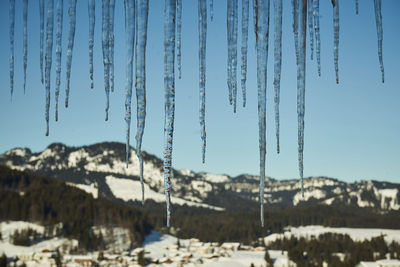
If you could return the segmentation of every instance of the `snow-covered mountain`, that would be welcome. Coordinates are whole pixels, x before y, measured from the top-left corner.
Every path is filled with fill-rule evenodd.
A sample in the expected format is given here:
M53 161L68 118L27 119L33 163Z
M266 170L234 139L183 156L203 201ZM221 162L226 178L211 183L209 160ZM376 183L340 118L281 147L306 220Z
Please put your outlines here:
M128 169L125 162L125 144L113 142L105 142L88 146L76 147L69 147L59 143L51 144L43 152L33 153L27 148L16 148L0 155L0 163L14 169L33 172L59 179L90 193L95 197L101 196L124 202L137 201L141 200L141 192L139 178L139 165L134 148L131 151L131 156ZM311 177L304 180L305 196L301 198L298 179L280 181L269 178L266 180L265 199L267 205L276 208L285 208L297 206L318 204L363 207L367 207L381 211L400 210L400 185L387 182L367 181L348 183L325 177ZM187 205L208 208L216 210L231 209L257 209L259 180L257 176L247 175L240 175L236 177L206 173L198 173L188 170L174 170L172 182L172 202L176 205ZM143 152L144 164L145 198L162 203L165 199L164 194L162 160L153 155Z

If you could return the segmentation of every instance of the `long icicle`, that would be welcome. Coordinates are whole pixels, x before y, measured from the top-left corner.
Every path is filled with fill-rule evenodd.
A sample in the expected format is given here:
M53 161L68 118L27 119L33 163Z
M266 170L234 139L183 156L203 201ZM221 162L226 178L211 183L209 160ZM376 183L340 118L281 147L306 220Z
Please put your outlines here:
M45 7L44 0L39 0L39 5L40 23L40 62L41 80L42 85L44 82L43 67L44 49L44 17ZM15 0L11 0L14 2L15 2Z
M126 82L125 86L126 90L125 111L126 131L126 168L128 168L130 151L130 137L131 115L131 100L132 96L133 76L134 44L135 46L135 18L134 14L135 10L134 4L135 0L124 0L125 24L125 30L126 52Z
M264 197L265 175L266 142L266 100L267 78L268 47L269 33L269 18L270 0L256 0L256 28L257 62L257 74L258 96L258 113L259 135L260 165L260 212L261 225L264 226Z
M356 15L360 14L359 13L359 4L358 0L355 0L355 5Z
M237 44L238 22L238 0L227 0L227 30L228 32L227 37L228 49L227 70L228 76L227 81L229 92L229 103L233 104L234 112L236 112L236 107L237 85Z
M76 21L76 6L77 0L70 0L69 3L69 11L68 9L69 17L69 29L68 42L67 53L66 74L67 81L66 88L66 92L65 107L68 107L69 101L70 83L71 69L72 61L72 57L74 42L75 35Z
M24 84L23 82L24 93L25 95L26 87L26 80L27 62L28 42L27 26L28 8L28 0L23 0L23 58L24 78Z
M12 100L14 85L14 42L15 22L15 0L10 0L9 5L9 13L10 27L9 31L10 43L10 56L9 60L10 74L10 95Z
M149 5L149 0L139 0L138 12L137 29L136 54L136 86L137 108L137 122L136 145L136 151L140 166L140 176L142 195L142 203L144 206L144 188L143 165L143 161L141 151L143 132L144 134L146 111L146 81L145 56L147 40L148 13Z
M292 26L294 35L294 39L296 56L296 62L298 62L299 53L298 48L298 24L299 16L298 12L299 8L299 1L301 0L292 0L292 10L293 22Z
M378 53L380 65L380 67L382 75L382 83L384 83L384 73L383 54L382 50L383 36L382 17L381 11L382 1L380 0L374 0L374 6L376 22L377 33L378 41Z
M214 18L214 5L213 0L210 0L210 18L212 22Z
M182 16L182 0L177 0L177 15L176 13L177 21L177 56L178 72L178 76L180 80L181 78L181 34Z
M318 75L321 76L321 59L320 55L321 51L320 46L320 23L319 4L319 0L313 0L313 13L314 25L314 29L316 41L316 53L318 69Z
M206 48L207 26L207 13L206 0L198 0L198 22L199 44L199 55L198 53L199 59L199 104L200 102L199 115L200 127L202 146L202 162L205 163L206 145L206 137L205 114L205 107L206 97L205 99L206 91L205 87L206 81Z
M242 0L242 26L241 53L241 86L242 90L243 106L244 108L246 105L246 91L247 69L247 62L248 40L248 35L249 13L249 0Z
M170 227L171 201L170 193L171 187L172 165L173 134L174 126L175 100L175 73L174 69L175 57L175 28L176 6L176 0L165 0L164 21L164 75L165 97L165 109L164 132L164 177L165 191L167 210L167 227Z
M94 68L93 65L93 55L94 39L95 19L95 0L88 0L88 7L89 27L89 71L90 75L91 85L92 90L94 88L93 75Z
M54 21L54 0L48 0L47 10L46 27L46 43L45 66L45 76L46 98L46 107L45 111L46 127L46 136L50 135L49 134L49 119L50 97L50 84L51 80L50 78L52 62L53 35Z
M274 0L274 89L275 95L274 99L275 105L275 118L276 132L277 152L279 155L280 151L280 121L279 114L280 92L281 71L282 57L282 0Z
M334 61L336 78L336 82L338 85L339 81L339 69L338 65L339 51L339 32L340 28L339 23L339 0L335 0L335 3L333 7L333 15L334 35Z
M314 48L314 31L313 12L313 0L308 0L307 6L308 8L308 22L310 41L310 56L311 60L313 60Z
M114 24L115 4L115 0L110 0L109 9L109 50L110 48L109 56L109 63L110 87L112 92L114 92L114 37L115 39L114 32Z
M102 48L103 54L104 76L104 84L106 96L106 106L105 111L106 115L105 118L106 122L108 120L109 102L110 82L109 77L109 10L110 12L109 4L109 0L103 0L102 3Z
M302 197L304 197L303 182L303 169L304 167L303 162L304 140L304 126L305 104L305 86L306 64L306 46L307 24L307 0L300 0L299 13L299 58L297 66L297 102L298 124L298 159L299 163L300 183Z
M55 103L56 101L55 110L55 120L58 121L58 106L59 98L60 84L61 68L62 46L62 39L63 17L63 0L58 0L57 3L57 16L56 23L57 21L56 28L56 78L55 99Z

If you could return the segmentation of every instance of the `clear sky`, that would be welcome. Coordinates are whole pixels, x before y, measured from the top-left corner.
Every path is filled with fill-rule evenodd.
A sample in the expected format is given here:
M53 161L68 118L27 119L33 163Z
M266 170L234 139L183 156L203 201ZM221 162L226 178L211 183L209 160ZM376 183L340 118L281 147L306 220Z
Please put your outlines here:
M322 76L318 78L316 60L310 61L310 49L307 45L307 60L304 171L305 176L323 175L348 181L371 179L400 182L400 56L398 52L400 21L398 15L400 4L398 0L383 0L383 11L385 83L381 83L377 49L377 40L373 1L360 1L359 15L355 14L355 1L340 1L340 38L339 65L340 85L335 84L333 57L333 36L332 9L330 1L324 0L321 4L321 47ZM65 98L65 70L68 29L68 1L64 1L64 17L61 94L60 99L59 122L54 121L55 59L52 67L50 122L50 137L45 137L45 88L40 82L39 55L39 20L38 1L30 1L28 15L28 62L26 95L23 92L22 35L22 1L16 1L15 44L15 84L13 101L10 103L9 76L9 30L8 1L1 1L0 6L0 77L0 154L14 147L28 147L35 151L44 150L51 142L61 142L74 147L104 141L125 142L124 106L125 100L125 47L123 1L116 1L115 42L115 69L116 91L110 95L110 117L108 122L104 121L105 99L101 43L101 1L96 2L96 17L94 63L95 88L91 91L89 78L87 1L78 1L76 34L72 65L70 106L67 110L63 105ZM201 164L201 146L199 130L197 0L183 1L182 39L182 79L176 81L176 115L174 141L173 164L175 168L233 175L244 173L259 174L257 100L255 47L251 7L250 11L247 94L248 104L246 108L241 108L242 98L238 92L238 112L234 114L228 102L227 76L226 1L214 0L214 22L208 21L206 103L207 151L205 164ZM267 113L267 175L279 179L298 178L297 149L296 67L295 62L290 1L284 0L283 53L281 90L281 154L276 153L273 94L273 12L271 13ZM163 0L150 0L147 58L147 116L143 147L148 152L161 157L163 146L164 89L163 78ZM131 137L136 133L136 122L134 113ZM132 110L136 110L136 99L134 94ZM238 69L240 74L240 59Z

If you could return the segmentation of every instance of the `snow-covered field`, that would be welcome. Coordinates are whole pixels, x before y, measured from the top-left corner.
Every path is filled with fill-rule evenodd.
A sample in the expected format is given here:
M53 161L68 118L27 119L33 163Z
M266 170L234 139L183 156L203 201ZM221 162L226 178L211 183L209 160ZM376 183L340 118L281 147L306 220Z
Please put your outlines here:
M79 245L77 240L62 238L53 238L49 240L44 240L37 243L29 247L25 246L17 246L10 243L10 237L14 232L16 230L21 230L30 228L34 230L40 234L44 234L44 227L39 225L22 221L12 221L8 222L0 222L0 230L2 238L0 241L0 254L1 256L4 252L8 257L13 256L17 256L22 254L29 255L27 254L41 253L45 249L50 250L54 250L58 248L65 248L70 249Z
M357 241L361 241L382 235L383 235L386 242L389 243L393 241L400 242L400 230L385 229L367 228L341 228L327 227L315 225L309 225L311 226L289 227L287 228L290 230L282 234L272 234L264 238L266 244L274 241L278 239L289 238L292 236L299 237L311 238L313 236L317 237L322 234L327 233L346 234L350 236L352 240Z
M239 243L226 243L220 244L213 242L201 242L197 239L178 239L173 236L154 231L146 237L142 248L130 249L127 229L117 228L112 230L101 227L96 227L95 231L101 231L104 237L110 239L109 243L115 244L104 251L107 259L102 266L122 261L131 264L136 264L138 250L144 251L145 258L152 263L148 266L181 266L184 262L184 266L203 266L212 267L216 266L239 267L248 267L252 263L256 266L265 266L264 254L265 255L264 247L255 247L245 246ZM0 222L0 231L2 239L0 241L0 256L3 252L9 257L17 257L21 260L26 260L28 266L33 266L37 263L47 261L50 265L51 255L46 255L46 251L54 251L58 249L63 253L67 266L80 266L76 261L88 259L96 261L98 257L98 252L92 252L86 255L71 256L67 250L78 246L78 241L64 238L54 238L38 241L33 245L28 247L12 245L11 237L15 230L19 230L31 228L40 234L45 233L45 228L37 224L19 221ZM360 241L383 235L387 243L393 241L400 242L400 230L382 229L347 228L337 228L318 226L304 226L300 227L287 227L288 231L282 234L271 234L264 239L267 244L283 237L289 238L292 236L309 238L326 233L348 234L354 241ZM270 257L274 262L274 267L295 266L289 259L286 251L274 250L268 250ZM110 236L107 232L114 233Z
M144 243L146 258L150 258L154 261L160 261L149 265L150 266L171 266L168 260L172 261L173 267L180 264L176 264L183 259L191 259L184 266L198 266L215 267L219 266L236 267L248 267L252 263L256 266L265 266L265 262L264 258L265 252L260 248L253 249L249 247L245 250L238 250L233 248L239 243L225 243L220 246L215 243L202 243L195 239L185 240L179 239L180 247L177 247L177 238L170 235L160 233L153 231L146 239ZM271 258L275 259L274 267L280 267L287 266L288 262L287 252L278 251L270 249L269 253Z

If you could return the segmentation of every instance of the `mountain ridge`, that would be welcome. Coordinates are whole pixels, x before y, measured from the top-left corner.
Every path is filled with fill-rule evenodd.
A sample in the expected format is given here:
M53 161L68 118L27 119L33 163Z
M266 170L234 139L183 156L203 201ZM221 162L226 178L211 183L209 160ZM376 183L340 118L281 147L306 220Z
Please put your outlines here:
M34 153L28 148L14 148L0 155L0 163L14 169L42 174L73 184L83 190L97 190L97 195L123 202L138 201L141 197L139 187L139 165L135 150L131 147L130 154L129 167L126 169L125 156L125 144L114 142L102 142L89 145L73 147L58 143L51 143L44 151ZM303 199L300 195L298 179L278 180L268 177L264 194L267 207L281 209L305 205L312 205L317 204L354 206L362 208L370 208L381 212L393 210L400 210L400 184L378 181L359 181L348 183L335 178L321 176L304 179L305 195ZM204 207L217 210L230 209L257 209L259 176L247 174L241 174L234 177L224 174L214 174L203 172L196 172L185 169L181 170L173 169L172 190L173 204ZM146 195L157 202L162 202L164 198L163 171L163 161L156 156L142 151L144 163L144 179L146 186Z

